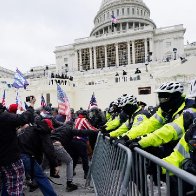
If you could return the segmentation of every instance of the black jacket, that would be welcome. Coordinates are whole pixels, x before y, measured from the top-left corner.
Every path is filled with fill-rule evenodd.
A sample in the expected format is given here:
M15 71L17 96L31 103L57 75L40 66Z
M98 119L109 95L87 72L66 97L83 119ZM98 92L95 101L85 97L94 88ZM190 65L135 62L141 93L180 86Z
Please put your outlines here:
M19 145L21 153L31 155L29 156L34 156L36 160L39 164L41 164L43 156L44 153L45 155L48 160L51 167L55 167L59 164L57 164L57 159L52 142L50 138L50 130L46 124L42 121L38 122L37 121L37 126L31 126L26 128L18 137Z
M27 110L27 111L20 115L15 114L7 112L7 111L0 110L0 166L3 166L8 165L14 162L19 159L19 154L20 156L18 145L16 130L17 127L22 126L28 123L33 119L34 109L31 107L30 106Z
M53 141L57 141L61 142L61 144L65 147L63 148L68 149L71 141L72 141L73 137L76 136L85 136L96 135L97 133L96 131L90 130L82 130L74 129L68 124L65 125L60 127L56 129L55 128L55 132L51 134L51 138Z

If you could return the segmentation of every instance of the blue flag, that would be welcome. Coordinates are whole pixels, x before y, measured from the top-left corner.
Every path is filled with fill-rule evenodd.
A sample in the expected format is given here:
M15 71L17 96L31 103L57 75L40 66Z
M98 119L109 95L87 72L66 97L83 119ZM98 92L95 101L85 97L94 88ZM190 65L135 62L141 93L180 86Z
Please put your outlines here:
M16 71L14 78L14 81L12 85L14 87L18 89L21 88L27 89L25 88L30 84L28 82L23 75L17 68Z

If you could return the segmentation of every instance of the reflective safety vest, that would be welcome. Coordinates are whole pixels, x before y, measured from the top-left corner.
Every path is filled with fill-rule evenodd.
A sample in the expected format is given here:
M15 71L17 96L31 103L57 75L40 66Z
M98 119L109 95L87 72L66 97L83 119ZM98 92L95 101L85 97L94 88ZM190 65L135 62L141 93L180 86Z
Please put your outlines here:
M129 119L118 128L118 129L111 132L110 131L110 136L113 137L117 137L121 136L125 133L132 127L137 126L142 122L150 117L149 111L148 113L146 110L142 110L142 107L139 107L134 113L131 117L130 119Z
M113 120L109 121L105 124L106 126L106 131L112 131L120 127L122 124L123 123L126 121L127 117L127 114L125 117L125 114L121 112L120 114L116 115L116 116Z
M161 129L159 128L163 127L162 131L160 132L162 133L166 143L167 143L167 139L168 135L164 134L164 131L167 129L171 130L173 134L175 132L174 138L179 138L178 135L181 136L182 136L184 132L183 123L183 118L182 118L176 122L173 121L178 118L182 113L185 107L185 100L178 109L172 116L172 120L171 123L167 123L167 119L163 116L163 112L161 108L159 107L158 111L150 118L147 120L143 122L138 126L131 129L130 129L126 135L131 139L134 139L140 136L146 135L155 131L156 130ZM143 143L143 146L147 145ZM155 144L157 147L158 145L157 143L157 145ZM165 124L165 127L162 126L164 126ZM162 132L163 130L163 134Z
M174 149L174 150L171 154L171 155L165 158L163 158L163 160L170 164L171 164L179 168L181 168L181 165L184 160L188 158L190 158L190 152L189 154L190 149L188 144L185 140L184 136L185 134L183 136L178 143ZM164 168L162 168L162 173L164 174L166 173L166 169Z

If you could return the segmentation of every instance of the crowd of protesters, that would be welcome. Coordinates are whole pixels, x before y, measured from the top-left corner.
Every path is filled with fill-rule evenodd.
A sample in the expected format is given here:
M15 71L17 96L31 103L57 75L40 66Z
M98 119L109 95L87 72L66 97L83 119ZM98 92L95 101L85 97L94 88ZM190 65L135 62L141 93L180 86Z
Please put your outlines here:
M118 146L119 143L128 146L132 151L136 147L141 148L167 162L196 175L196 127L195 123L196 111L196 80L191 83L191 91L190 95L186 97L183 85L178 82L167 82L162 84L156 91L159 101L159 105L155 107L151 106L148 107L144 102L140 101L133 95L124 94L110 103L108 108L103 112L96 105L88 110L81 109L76 112L71 108L71 118L66 122L66 116L59 114L57 108L52 108L52 105L45 106L38 110L34 110L35 96L30 96L28 109L21 114L16 114L18 108L16 104L11 104L7 109L0 104L0 173L1 189L2 195L23 195L23 187L25 179L29 181L30 192L38 187L42 191L43 195L50 196L57 195L54 189L44 171L48 166L50 170L50 177L57 178L61 178L59 172L61 164L66 164L66 191L75 191L78 187L73 181L75 174L76 176L75 168L80 157L82 163L84 174L84 179L86 179L89 168L89 160L92 155L99 130L104 138L109 137L111 145ZM156 177L156 169L154 164L149 162L147 171ZM171 189L171 195L178 195L176 187ZM174 186L176 181L175 175L170 182L170 186ZM191 190L190 186L183 184L185 192ZM162 167L162 176L166 170ZM139 187L140 191L144 187Z
M50 177L56 178L60 178L59 172L61 164L66 164L66 179L67 177L66 191L74 191L79 187L73 182L74 170L78 162L78 159L81 158L84 172L84 179L86 178L89 167L89 159L92 155L92 153L100 127L105 124L104 113L96 107L94 107L89 111L81 109L74 113L73 109L71 109L71 119L66 122L66 116L59 114L57 108L53 108L49 105L36 110L34 109L35 97L31 96L29 101L29 105L26 111L22 112L22 114L18 114L18 104L12 104L7 108L0 104L0 186L0 192L4 195L14 195L19 196L23 195L23 184L28 181L29 191L33 191L38 187L45 196L52 196L57 194L44 171L48 166L50 170Z

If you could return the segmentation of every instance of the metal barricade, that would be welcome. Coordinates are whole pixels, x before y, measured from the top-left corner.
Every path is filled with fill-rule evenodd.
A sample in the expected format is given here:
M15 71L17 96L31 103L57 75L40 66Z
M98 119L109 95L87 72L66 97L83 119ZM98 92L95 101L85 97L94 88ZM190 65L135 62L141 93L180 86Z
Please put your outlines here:
M93 183L96 195L101 196L121 196L126 195L130 177L131 157L132 154L130 150L126 147L122 145L118 145L116 148L114 145L111 145L107 137L104 140L100 133L94 150L92 161L92 163L90 167L86 185L89 185L91 179L89 178L92 178Z
M96 195L101 196L169 196L173 196L196 195L196 176L189 173L172 165L167 163L161 159L139 148L136 148L132 151L128 148L120 144L116 147L110 144L108 138L104 139L100 133L94 150L92 161L86 183L87 186L90 185L91 180L92 180ZM166 169L166 174L162 175L162 167ZM149 163L153 164L153 167L149 167ZM189 188L186 193L187 184Z
M135 148L132 155L133 158L130 173L131 173L129 183L128 191L127 195L133 196L137 195L146 196L152 195L151 196L172 196L179 195L177 196L192 195L196 195L195 187L196 185L196 176L193 175L187 172L172 165L167 163L161 159L139 148ZM166 169L166 173L164 176L162 173L162 167ZM151 163L150 165L154 164L154 166L149 168L149 162ZM187 185L189 188L189 190L186 194L186 189ZM151 169L151 171L148 170Z

